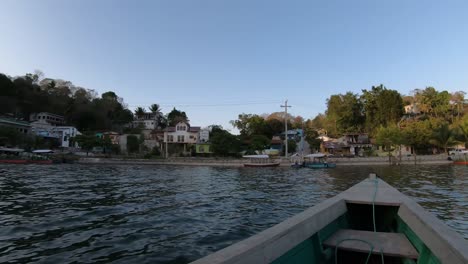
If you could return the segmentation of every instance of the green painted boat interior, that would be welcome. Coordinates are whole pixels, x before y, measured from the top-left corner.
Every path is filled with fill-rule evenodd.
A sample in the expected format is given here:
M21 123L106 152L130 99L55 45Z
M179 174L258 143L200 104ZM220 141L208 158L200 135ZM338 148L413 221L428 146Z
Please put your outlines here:
M343 263L366 263L368 255L368 253L356 252L348 251L339 249L337 253L338 259L335 259L335 248L325 248L322 243L340 229L349 229L367 231L374 231L373 208L372 204L362 204L346 203L347 212L335 219L319 231L284 254L271 263L275 264L286 263L300 264L298 263L322 263L326 264ZM424 243L398 215L399 206L393 206L375 205L375 223L377 232L388 232L404 234L413 246L418 252L419 256L417 260L398 257L384 256L384 264L400 263L407 264L436 264L441 263L438 259ZM382 263L382 256L379 254L372 254L367 263Z

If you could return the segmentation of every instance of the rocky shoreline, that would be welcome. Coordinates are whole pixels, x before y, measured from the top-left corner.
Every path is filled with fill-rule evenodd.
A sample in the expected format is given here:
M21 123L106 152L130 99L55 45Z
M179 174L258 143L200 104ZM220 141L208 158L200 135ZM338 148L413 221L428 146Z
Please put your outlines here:
M140 159L118 158L102 158L88 157L86 158L81 158L75 163L84 164L97 164L148 165L169 165L192 166L210 166L233 167L242 167L245 161L244 159L212 158L181 158L159 159ZM337 165L348 166L359 165L357 166L380 165L403 165L436 164L452 164L453 161L448 160L446 155L421 155L423 156L409 157L402 157L401 160L397 157L393 157L390 159L387 157L372 157L334 158L329 158L328 163L336 163ZM292 164L289 159L282 158L277 160L279 160L282 167L288 167Z

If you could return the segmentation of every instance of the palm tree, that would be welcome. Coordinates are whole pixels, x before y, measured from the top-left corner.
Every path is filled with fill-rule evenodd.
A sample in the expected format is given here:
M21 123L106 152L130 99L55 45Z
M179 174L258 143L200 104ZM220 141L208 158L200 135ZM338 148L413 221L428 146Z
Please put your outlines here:
M155 114L156 118L160 116L161 114L161 109L159 105L160 104L152 104L149 109L150 109L151 112Z
M137 107L135 111L135 115L136 115L138 119L140 119L144 116L145 112L145 109L142 107Z
M438 128L433 131L431 143L439 147L444 148L445 153L449 154L448 153L447 148L456 144L457 143L455 139L455 134L454 130L450 129L448 124L445 123Z

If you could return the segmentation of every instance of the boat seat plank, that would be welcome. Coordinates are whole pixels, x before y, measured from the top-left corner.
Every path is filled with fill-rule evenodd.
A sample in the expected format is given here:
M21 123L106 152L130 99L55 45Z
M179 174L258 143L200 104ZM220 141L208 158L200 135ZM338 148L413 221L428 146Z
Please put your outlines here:
M375 232L367 231L344 229L340 229L331 236L331 237L324 241L323 246L335 248L339 242L338 248L344 250L368 253L370 250L370 246L366 243L355 240L347 240L345 239L355 239L364 240L372 244L374 248L372 252L374 254L380 254L381 250L385 256L402 257L414 259L418 258L419 254L409 241L404 234L398 233ZM344 241L340 243L343 239Z

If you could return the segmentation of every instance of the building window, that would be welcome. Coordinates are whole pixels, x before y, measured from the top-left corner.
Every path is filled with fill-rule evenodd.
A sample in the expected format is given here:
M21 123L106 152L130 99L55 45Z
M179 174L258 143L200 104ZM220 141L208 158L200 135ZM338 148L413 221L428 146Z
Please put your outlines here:
M186 126L180 125L181 126L177 126L176 129L178 131L185 131L186 130Z
M184 142L184 135L178 135L177 138L177 142Z
M167 138L168 142L173 142L173 135L168 135Z

